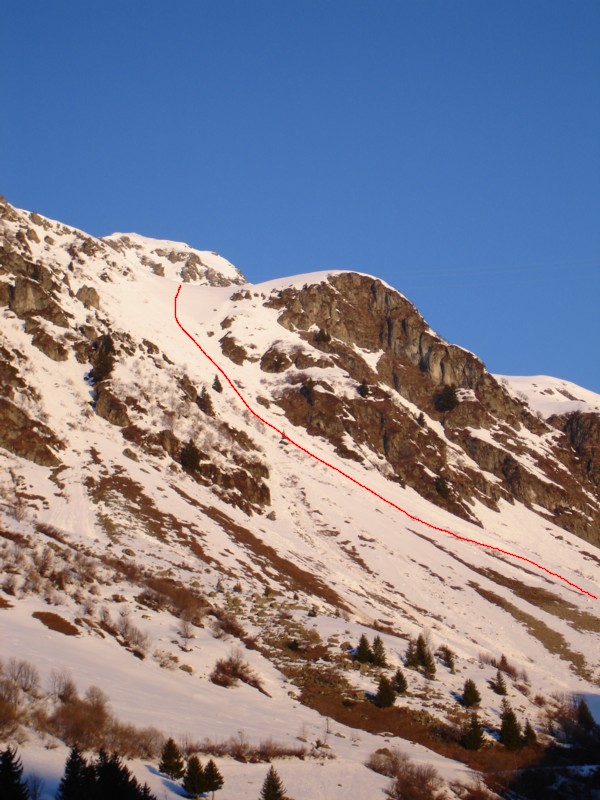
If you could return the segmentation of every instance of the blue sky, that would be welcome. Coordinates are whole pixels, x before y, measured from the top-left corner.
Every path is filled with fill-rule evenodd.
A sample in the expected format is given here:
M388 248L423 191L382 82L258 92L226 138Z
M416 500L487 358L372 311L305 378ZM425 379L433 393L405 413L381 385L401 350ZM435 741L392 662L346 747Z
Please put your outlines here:
M216 250L236 264L251 281L328 268L347 268L377 274L408 295L439 334L477 353L494 373L558 375L600 392L600 5L599 1L419 0L209 0L32 1L4 5L0 30L0 61L3 77L3 119L0 128L0 192L15 205L35 210L98 235L124 230L183 241L199 248Z

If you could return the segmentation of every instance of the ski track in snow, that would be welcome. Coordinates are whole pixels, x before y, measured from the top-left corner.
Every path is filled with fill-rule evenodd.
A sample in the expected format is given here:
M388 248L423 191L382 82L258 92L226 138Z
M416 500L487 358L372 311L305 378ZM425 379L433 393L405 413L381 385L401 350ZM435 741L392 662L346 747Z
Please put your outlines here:
M239 399L252 415L261 422L303 453L327 467L378 499L400 512L410 519L423 525L430 529L449 535L458 540L500 553L528 564L563 582L594 600L598 600L598 597L561 575L526 557L477 540L462 536L452 531L435 525L415 516L389 499L385 497L334 465L324 460L289 437L286 433L264 418L253 409L222 367L215 361L181 323L178 317L177 308L177 302L182 288L180 284L174 298L174 316L176 323L181 330L220 373Z

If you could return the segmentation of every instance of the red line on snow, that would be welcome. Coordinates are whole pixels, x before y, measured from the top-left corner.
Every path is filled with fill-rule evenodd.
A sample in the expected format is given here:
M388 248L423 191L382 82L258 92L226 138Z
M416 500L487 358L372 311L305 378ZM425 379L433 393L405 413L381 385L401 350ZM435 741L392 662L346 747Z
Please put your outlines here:
M292 445L307 455L340 475L354 484L403 514L410 519L423 525L430 529L449 535L458 540L485 548L524 562L558 579L591 598L597 600L597 596L589 592L561 575L526 557L480 541L459 535L449 530L434 525L413 515L389 499L385 497L337 467L329 463L293 440L285 433L263 417L252 408L221 366L211 357L191 334L183 327L177 315L177 302L182 286L180 284L174 299L174 314L176 323L183 332L194 344L223 377L243 404L256 419L288 441Z

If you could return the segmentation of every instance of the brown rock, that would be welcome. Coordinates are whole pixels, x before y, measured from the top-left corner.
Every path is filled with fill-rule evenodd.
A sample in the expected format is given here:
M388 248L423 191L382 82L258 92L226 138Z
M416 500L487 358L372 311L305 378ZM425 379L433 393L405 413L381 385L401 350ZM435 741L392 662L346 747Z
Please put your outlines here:
M76 298L83 303L86 308L92 307L96 309L100 309L100 300L98 292L94 287L83 286L77 291Z
M114 425L121 427L127 426L130 422L125 403L120 400L112 393L108 387L101 384L96 388L95 405L95 410L98 415Z

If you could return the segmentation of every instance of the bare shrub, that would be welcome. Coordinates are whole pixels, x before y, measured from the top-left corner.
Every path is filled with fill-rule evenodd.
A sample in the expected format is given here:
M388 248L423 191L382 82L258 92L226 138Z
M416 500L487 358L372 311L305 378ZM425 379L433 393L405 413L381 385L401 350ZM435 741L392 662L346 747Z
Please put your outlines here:
M17 589L17 579L15 575L8 575L2 583L2 588L5 593L11 596L15 596Z
M121 617L117 623L116 629L121 636L125 644L129 647L137 649L143 652L147 651L149 644L149 637L134 625L130 621L127 617Z
M40 683L40 678L39 673L36 667L27 661L11 658L7 664L5 671L8 678L14 682L21 690L28 694L36 694L39 689Z
M397 749L381 748L371 755L365 764L368 768L393 779L393 783L385 792L386 796L392 800L434 800L438 795L442 787L442 781L436 770L431 766L414 764L407 755Z
M67 703L77 697L77 688L71 676L65 668L60 669L53 669L50 674L49 681L49 691L51 699L55 702L61 701Z
M187 617L182 617L180 621L179 628L179 634L185 641L189 641L190 639L194 638L194 627L191 622Z
M239 680L256 689L268 696L258 677L244 658L239 650L235 650L226 659L219 659L216 663L210 676L210 680L217 685L225 687L236 686Z
M178 657L164 650L157 649L153 654L153 657L158 661L160 668L175 670L178 664Z
M220 609L214 609L213 612L216 618L213 627L216 638L222 638L226 635L234 636L235 638L242 639L246 636L246 631L239 621L231 614Z
M0 735L5 736L9 736L16 730L20 717L20 703L19 690L16 684L11 680L3 677L0 681Z

